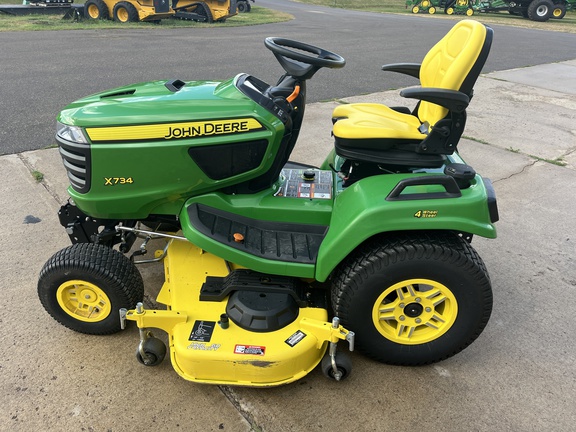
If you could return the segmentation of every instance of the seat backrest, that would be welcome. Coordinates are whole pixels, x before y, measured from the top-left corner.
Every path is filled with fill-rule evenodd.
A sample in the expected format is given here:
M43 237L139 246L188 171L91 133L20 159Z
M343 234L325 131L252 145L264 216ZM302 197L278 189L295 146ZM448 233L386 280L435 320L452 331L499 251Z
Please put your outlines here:
M422 87L433 87L460 91L471 97L473 87L489 54L493 31L477 21L467 19L459 22L429 51L422 62L420 72L420 82ZM432 126L447 115L448 109L428 102L422 101L418 108L418 117L421 122L427 122Z

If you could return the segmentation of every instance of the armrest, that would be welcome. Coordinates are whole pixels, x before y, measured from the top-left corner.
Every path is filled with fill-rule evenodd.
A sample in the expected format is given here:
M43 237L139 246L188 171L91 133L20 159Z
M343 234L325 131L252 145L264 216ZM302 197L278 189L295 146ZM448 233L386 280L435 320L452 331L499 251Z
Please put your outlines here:
M425 101L442 106L453 112L460 113L464 111L469 104L470 100L469 96L459 91L437 88L427 88L417 87L402 90L399 94L403 97L416 99Z
M383 65L382 68L383 71L390 71L400 73L414 77L419 78L420 69L421 65L416 63L397 63L395 64Z

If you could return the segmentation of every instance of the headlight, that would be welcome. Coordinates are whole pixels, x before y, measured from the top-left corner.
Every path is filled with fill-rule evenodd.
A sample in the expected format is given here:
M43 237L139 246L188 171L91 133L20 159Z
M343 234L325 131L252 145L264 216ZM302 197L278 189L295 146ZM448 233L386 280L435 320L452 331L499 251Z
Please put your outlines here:
M87 144L88 142L81 128L79 127L66 125L59 122L57 122L57 136L65 140L70 142L81 143Z

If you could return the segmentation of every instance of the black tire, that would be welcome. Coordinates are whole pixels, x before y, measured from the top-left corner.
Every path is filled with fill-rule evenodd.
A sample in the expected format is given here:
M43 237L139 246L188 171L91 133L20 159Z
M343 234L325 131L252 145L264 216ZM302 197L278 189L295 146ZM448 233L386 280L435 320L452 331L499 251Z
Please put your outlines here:
M144 288L142 278L135 266L129 259L117 251L104 246L90 243L78 243L61 250L52 256L42 268L38 283L38 293L40 301L48 313L57 321L69 328L80 333L100 335L116 333L121 330L119 312L121 308L133 309L137 303L143 300Z
M245 1L239 1L237 4L237 9L238 13L244 13L248 11L249 6L247 2Z
M565 5L563 4L554 4L552 13L550 18L555 19L562 19L566 14L567 10Z
M84 7L84 15L87 19L98 20L105 20L109 18L109 11L107 6L103 0L86 0Z
M155 337L148 337L143 343L143 349L148 359L146 362L144 360L140 352L139 347L136 351L136 357L138 361L142 364L146 366L156 366L160 364L165 357L166 353L166 346L163 341Z
M530 4L527 9L528 18L531 20L541 22L547 21L551 17L554 7L554 5L551 0L533 0Z
M433 234L421 233L405 234L390 238L375 239L364 244L341 264L335 273L332 284L332 304L336 316L340 317L343 326L356 333L356 345L361 352L383 363L409 366L430 364L450 357L464 349L480 335L489 320L492 308L492 292L489 276L481 259L473 248L462 238L455 234L447 232Z
M341 351L337 351L335 360L337 368L341 374L340 382L349 377L352 371L352 362L350 358L347 353ZM321 368L322 372L326 377L330 379L335 380L334 371L332 365L330 356L327 353L323 358L321 362Z
M139 15L137 10L134 5L128 2L119 2L114 6L113 13L114 22L115 21L123 23L132 22L139 22Z

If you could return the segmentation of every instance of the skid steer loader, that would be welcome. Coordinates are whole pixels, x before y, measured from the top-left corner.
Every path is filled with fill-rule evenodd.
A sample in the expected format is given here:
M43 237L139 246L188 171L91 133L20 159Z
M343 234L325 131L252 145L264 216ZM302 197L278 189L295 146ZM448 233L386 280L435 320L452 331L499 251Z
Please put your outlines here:
M222 21L237 14L236 5L236 0L206 0L202 1L184 0L142 0L87 0L84 9L84 15L87 19L100 20L110 19L119 22L137 22L141 21L156 22L166 18L179 18L211 23L217 21Z

